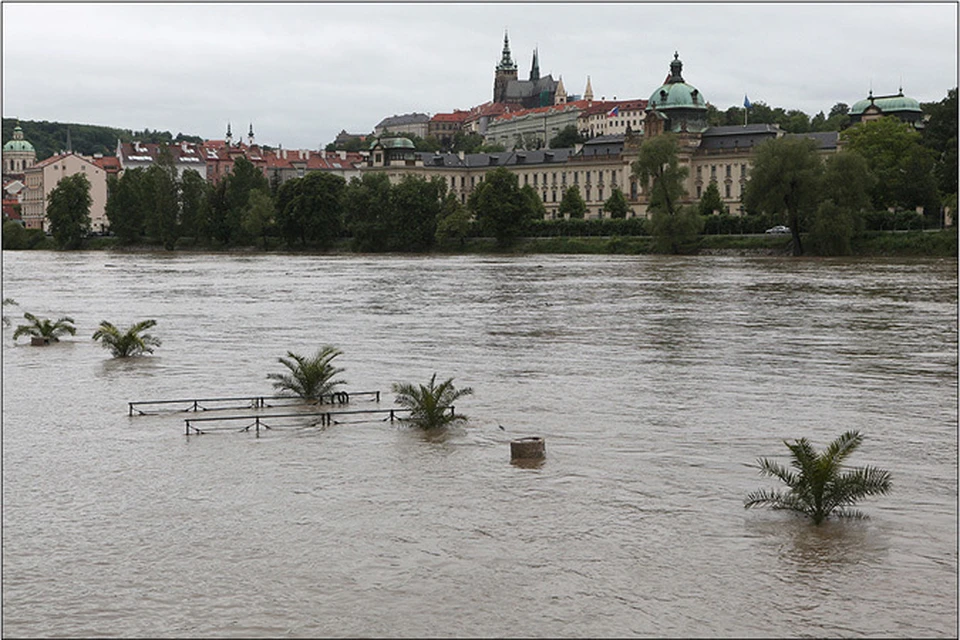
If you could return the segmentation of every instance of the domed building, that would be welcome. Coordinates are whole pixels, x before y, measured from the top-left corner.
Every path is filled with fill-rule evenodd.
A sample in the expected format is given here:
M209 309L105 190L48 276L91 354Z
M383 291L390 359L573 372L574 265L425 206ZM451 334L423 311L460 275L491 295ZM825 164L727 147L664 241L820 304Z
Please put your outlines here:
M378 167L387 167L393 165L403 166L408 165L412 166L416 160L416 151L414 143L408 138L397 137L393 138L377 138L371 143L367 166Z
M684 133L701 133L708 128L707 115L707 101L698 89L686 83L682 76L682 63L677 52L670 66L670 72L664 84L652 93L647 103L644 131L646 136L651 137L665 132Z
M885 96L873 96L872 89L867 98L857 102L850 108L849 113L852 124L874 120L887 116L894 116L905 122L912 124L917 129L923 129L923 119L924 115L918 101L905 95L901 86L898 94Z
M2 151L3 175L14 174L22 174L28 168L33 166L36 161L36 152L34 146L24 138L22 129L18 123L14 130L13 138L4 144Z

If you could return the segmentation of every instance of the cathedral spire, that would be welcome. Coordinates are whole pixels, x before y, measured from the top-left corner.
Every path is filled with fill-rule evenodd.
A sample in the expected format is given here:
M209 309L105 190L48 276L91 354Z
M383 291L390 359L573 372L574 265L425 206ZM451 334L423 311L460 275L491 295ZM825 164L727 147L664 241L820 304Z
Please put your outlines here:
M533 52L532 65L529 80L534 82L538 81L540 77L540 73L538 55L538 48L535 48Z
M254 144L254 133L252 124L251 122L249 126L248 137L248 143L251 148Z
M584 94L583 99L588 101L592 101L594 96L591 84L590 76L588 74L587 82Z
M497 67L497 70L505 70L509 71L516 70L516 66L512 60L511 55L507 31L505 29L504 39L504 43L501 60Z
M227 146L230 146L232 143L232 139L231 124L228 122L226 134L225 139Z

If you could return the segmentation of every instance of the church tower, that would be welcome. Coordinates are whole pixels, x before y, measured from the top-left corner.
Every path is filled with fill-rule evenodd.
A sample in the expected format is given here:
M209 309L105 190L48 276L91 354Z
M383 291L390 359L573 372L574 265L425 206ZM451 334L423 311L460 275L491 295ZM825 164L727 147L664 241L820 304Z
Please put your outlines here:
M563 84L562 76L560 76L555 90L554 101L554 105L567 104L567 96L566 91Z
M529 80L533 82L537 82L540 78L540 73L538 55L538 50L536 47L533 52L532 65L530 73Z
M517 68L512 59L511 56L507 32L505 30L504 41L501 60L496 67L493 102L497 103L501 103L506 101L507 86L510 80L516 80L518 76Z
M588 74L587 82L583 97L584 100L591 101L593 100L594 96L591 84L590 76Z

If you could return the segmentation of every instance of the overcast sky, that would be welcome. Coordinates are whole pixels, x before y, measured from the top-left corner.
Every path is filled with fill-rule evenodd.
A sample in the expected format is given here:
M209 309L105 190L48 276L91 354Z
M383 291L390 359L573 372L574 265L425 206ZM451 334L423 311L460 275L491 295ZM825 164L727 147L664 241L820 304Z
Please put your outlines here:
M683 77L719 109L742 105L744 98L814 115L840 101L851 105L873 90L875 95L895 94L902 85L905 94L922 102L939 101L957 84L958 3L453 3L131 3L2 3L3 117L103 125L138 130L146 128L222 139L229 121L235 135L245 133L252 122L259 143L288 148L321 148L340 132L369 133L382 118L416 111L431 114L469 108L490 100L505 28L521 80L529 75L533 48L539 47L541 75L561 76L568 93L582 94L589 75L596 98L648 98L665 79L675 50L683 63Z

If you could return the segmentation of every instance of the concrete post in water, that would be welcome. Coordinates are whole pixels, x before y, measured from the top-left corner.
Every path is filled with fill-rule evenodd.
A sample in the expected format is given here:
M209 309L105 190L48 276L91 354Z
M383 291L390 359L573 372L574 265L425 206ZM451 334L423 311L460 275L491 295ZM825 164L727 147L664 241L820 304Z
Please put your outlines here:
M528 460L545 458L545 442L543 438L539 437L526 437L511 441L511 460L521 459Z

